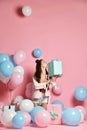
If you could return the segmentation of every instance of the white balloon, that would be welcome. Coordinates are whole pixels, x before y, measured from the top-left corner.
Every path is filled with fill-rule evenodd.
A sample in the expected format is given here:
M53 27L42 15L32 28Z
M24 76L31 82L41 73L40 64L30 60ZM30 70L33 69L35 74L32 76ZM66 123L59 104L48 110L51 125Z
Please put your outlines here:
M34 107L34 105L32 101L28 99L24 99L21 103L20 106L20 110L26 112L31 112Z
M21 72L19 73L24 74L24 68L21 66L17 66L14 68L14 72Z
M5 110L1 115L1 122L4 126L8 127L12 127L13 125L12 124L12 120L13 118L16 114L17 113L13 110L7 109L9 110Z
M14 102L12 103L16 104L17 103L21 103L22 102L24 98L21 96L17 96L14 100Z
M83 123L84 121L84 115L80 110L81 118L80 123Z
M32 12L32 10L29 6L25 6L22 8L22 12L24 16L30 16Z

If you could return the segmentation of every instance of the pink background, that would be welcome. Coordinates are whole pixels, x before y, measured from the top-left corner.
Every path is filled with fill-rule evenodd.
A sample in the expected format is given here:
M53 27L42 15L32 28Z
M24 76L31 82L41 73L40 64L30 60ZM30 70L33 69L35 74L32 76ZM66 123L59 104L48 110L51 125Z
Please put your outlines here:
M25 61L21 64L24 68L25 72L25 78L23 84L21 85L13 91L13 95L12 98L13 98L19 95L23 95L26 98L24 93L26 84L32 81L32 77L35 70L35 60L37 59L32 56L32 51L36 48L40 48L42 51L42 57L39 57L44 59L48 62L53 59L59 59L62 61L63 65L63 76L57 80L58 84L62 87L62 93L60 96L56 96L52 95L52 100L57 99L63 102L66 108L75 105L79 105L79 104L83 105L87 107L87 100L85 100L83 104L83 102L76 101L73 94L76 87L80 85L85 86L87 89L87 1L85 0L30 0L0 0L0 53L15 54L15 52L19 50L23 50L26 52L27 56ZM7 86L2 83L0 83L0 101L1 101L8 104L9 96L9 92ZM21 9L24 5L28 5L32 8L32 12L31 16L25 18L22 14Z

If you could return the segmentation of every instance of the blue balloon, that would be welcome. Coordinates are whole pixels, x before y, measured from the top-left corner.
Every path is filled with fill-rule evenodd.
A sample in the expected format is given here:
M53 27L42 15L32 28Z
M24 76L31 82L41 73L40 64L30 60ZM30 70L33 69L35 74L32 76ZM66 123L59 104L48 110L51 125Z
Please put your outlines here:
M80 101L84 101L87 97L87 90L84 86L80 86L76 88L74 94L75 98Z
M35 106L37 107L34 107L32 111L30 113L32 122L35 123L35 116L38 111L43 110L44 110L44 108L40 106Z
M34 48L33 55L34 57L39 58L42 54L42 53L41 49L37 48L35 50Z
M5 62L3 61L9 60L9 59L8 55L4 54L5 53L0 53L0 63Z
M24 125L26 121L26 119L21 113L20 111L20 113L16 113L16 114L12 119L12 124L14 128L21 129Z
M62 120L64 124L72 126L75 126L79 124L81 120L81 115L80 111L75 108L68 108L63 112L62 116Z
M63 111L64 111L68 108L63 107L62 110Z
M19 114L23 114L23 111L20 110L15 113Z
M62 108L63 111L65 109L64 105L61 101L57 100L55 100L51 103L54 104L61 104Z
M0 66L0 72L6 77L7 77L11 76L12 72L13 74L14 68L13 64L9 61L5 61L1 63Z

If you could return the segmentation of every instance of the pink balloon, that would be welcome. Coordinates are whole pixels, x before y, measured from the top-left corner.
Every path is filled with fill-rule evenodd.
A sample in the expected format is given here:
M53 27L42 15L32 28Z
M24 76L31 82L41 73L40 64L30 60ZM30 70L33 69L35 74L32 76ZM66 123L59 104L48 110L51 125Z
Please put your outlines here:
M35 122L37 126L42 127L46 127L50 124L51 120L50 113L48 111L44 110L41 110L37 112L35 116Z
M27 88L25 91L25 96L30 99L32 99L32 89L28 90Z
M26 57L26 53L24 51L20 50L19 52L18 50L14 56L14 62L18 65L24 61Z
M31 117L28 112L23 112L23 114L26 120L25 125L26 126L28 126L29 125L31 121Z
M77 106L74 108L78 109L82 114L83 112L84 117L85 119L87 115L87 111L85 107L81 106Z
M31 82L30 82L26 85L26 89L31 89L29 88L33 87L33 83Z
M4 103L2 102L0 102L0 110L2 110L4 106Z
M15 85L12 81L11 83L11 79L8 83L8 87L10 91L11 89L11 91L17 88L19 86Z
M14 105L16 105L16 111L19 111L20 109L20 103L18 102Z
M3 112L0 108L0 120L1 122L1 117Z
M24 78L22 74L19 72L14 72L11 77L11 82L16 85L18 85L22 83Z
M62 88L60 86L56 86L56 85L52 87L52 92L56 95L60 95L62 92Z
M33 82L32 84L31 82L27 84L26 87L25 92L25 96L30 99L32 99L33 86Z

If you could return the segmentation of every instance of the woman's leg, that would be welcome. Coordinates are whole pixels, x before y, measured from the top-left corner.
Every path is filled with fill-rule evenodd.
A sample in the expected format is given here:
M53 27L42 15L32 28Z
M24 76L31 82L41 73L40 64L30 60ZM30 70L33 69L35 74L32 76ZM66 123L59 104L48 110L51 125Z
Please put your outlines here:
M39 106L39 103L34 103L34 107Z
M47 103L42 103L42 105L40 105L46 109L47 109Z
M39 106L39 99L33 99L34 107Z
M42 101L42 102L41 106L45 108L46 110L47 108L48 100L49 98L48 97L44 97Z

